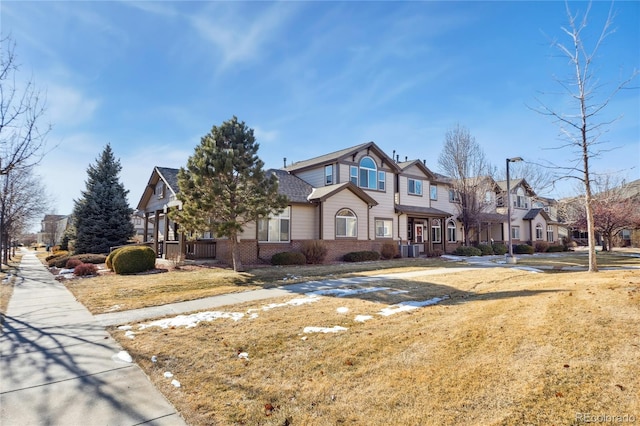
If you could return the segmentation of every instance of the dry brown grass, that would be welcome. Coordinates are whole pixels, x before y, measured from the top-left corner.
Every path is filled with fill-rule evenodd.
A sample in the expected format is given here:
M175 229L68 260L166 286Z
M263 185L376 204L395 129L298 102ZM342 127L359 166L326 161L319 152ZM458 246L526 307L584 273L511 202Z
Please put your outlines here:
M370 262L362 263L281 267L261 267L252 269L242 273L236 273L229 269L202 267L187 267L162 273L135 275L124 275L108 274L97 277L67 280L66 284L75 296L80 301L93 313L100 313L127 310L197 299L205 297L296 283L318 279L343 277L358 274L405 271L428 268L445 267L453 267L457 264L436 259L396 259L391 261Z
M460 425L576 424L576 413L640 416L640 383L637 378L640 367L640 271L540 274L498 268L369 283L406 290L410 293L375 292L353 298L321 297L316 303L258 311L258 318L244 317L238 321L220 319L188 329L182 327L137 329L134 340L124 337L124 330L112 330L115 336L192 425L338 425ZM440 304L386 317L377 314L385 306L406 299L423 300L445 294L451 297ZM346 332L303 334L304 326L346 326ZM275 300L229 307L224 311L245 313ZM175 389L162 374L170 370L183 386ZM362 323L353 321L356 315L373 315L373 319ZM237 353L247 351L249 360L238 359ZM349 308L348 313L338 313L339 306ZM149 361L155 354L158 363Z

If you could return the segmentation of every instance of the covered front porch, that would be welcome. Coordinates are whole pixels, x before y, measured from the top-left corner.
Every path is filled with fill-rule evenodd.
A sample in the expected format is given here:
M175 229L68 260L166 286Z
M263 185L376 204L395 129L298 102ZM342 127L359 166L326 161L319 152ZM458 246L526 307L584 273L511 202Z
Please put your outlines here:
M433 208L396 205L396 212L398 213L399 233L401 245L417 246L419 254L424 254L428 255L439 252L444 254L445 250L444 229L447 218L451 216L449 213Z

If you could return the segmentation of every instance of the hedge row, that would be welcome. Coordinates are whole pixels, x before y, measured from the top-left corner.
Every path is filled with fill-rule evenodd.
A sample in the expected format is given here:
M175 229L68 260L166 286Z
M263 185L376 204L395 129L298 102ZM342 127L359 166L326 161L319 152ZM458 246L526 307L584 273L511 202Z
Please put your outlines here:
M101 254L87 254L69 255L68 252L58 252L55 254L44 259L49 267L64 268L69 268L74 267L78 264L82 263L95 264L100 264L105 263L106 256ZM69 265L67 267L68 262L72 262Z

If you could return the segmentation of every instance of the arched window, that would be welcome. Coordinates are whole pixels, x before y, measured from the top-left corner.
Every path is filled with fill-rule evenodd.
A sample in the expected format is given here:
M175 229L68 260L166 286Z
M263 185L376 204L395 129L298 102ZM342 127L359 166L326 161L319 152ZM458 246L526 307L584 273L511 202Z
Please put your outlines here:
M453 221L449 221L447 225L447 236L448 242L456 242L456 226L454 222Z
M374 161L371 157L363 157L360 162L360 172L359 170L360 187L372 189L377 189L377 169L376 165Z
M341 209L336 215L336 237L357 237L357 218L355 214L352 210L348 209Z
M541 224L537 224L536 227L535 231L536 233L536 240L542 240L543 238L543 227Z

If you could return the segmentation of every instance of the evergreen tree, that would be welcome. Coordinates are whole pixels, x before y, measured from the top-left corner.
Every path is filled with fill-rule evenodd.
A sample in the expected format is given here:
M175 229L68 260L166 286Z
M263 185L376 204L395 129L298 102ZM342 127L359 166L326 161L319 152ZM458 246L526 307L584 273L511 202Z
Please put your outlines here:
M278 194L278 184L275 175L267 176L262 168L264 164L257 155L259 144L255 142L254 132L234 116L231 120L224 122L220 127L214 126L210 133L201 138L201 144L196 147L193 155L188 159L187 168L181 168L178 175L179 192L178 197L183 204L182 210L174 211L170 214L186 231L197 232L213 231L217 237L228 237L231 243L233 266L235 271L242 269L238 251L238 237L247 223L280 211L287 206L287 198Z
M134 229L131 218L133 211L129 206L126 197L128 192L120 182L118 177L121 167L119 160L115 159L111 148L108 143L104 150L94 165L90 165L87 172L86 190L82 192L82 198L74 201L75 205L73 214L76 231L75 253L108 253L111 246L124 245L134 234Z

